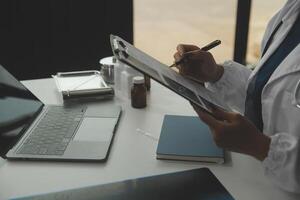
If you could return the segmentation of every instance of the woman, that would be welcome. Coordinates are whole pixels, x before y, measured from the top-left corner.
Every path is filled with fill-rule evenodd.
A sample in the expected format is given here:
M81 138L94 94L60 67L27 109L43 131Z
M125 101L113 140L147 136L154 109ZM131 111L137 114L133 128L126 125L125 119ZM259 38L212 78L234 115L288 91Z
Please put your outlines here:
M232 108L233 112L227 112L217 109L213 109L213 115L202 112L200 108L194 107L199 116L211 129L215 141L217 145L228 150L250 155L262 161L266 174L275 184L288 191L300 193L300 108L296 106L300 103L300 96L294 95L300 92L300 87L298 83L300 79L300 14L300 0L288 0L282 9L271 19L266 30L262 43L262 57L254 72L241 65L232 61L228 61L221 65L216 64L212 55L208 52L201 51L197 46L191 45L178 45L174 57L176 62L189 53L189 58L184 63L177 66L181 74L185 76L190 76L204 83L208 89L214 92L218 92L225 102Z

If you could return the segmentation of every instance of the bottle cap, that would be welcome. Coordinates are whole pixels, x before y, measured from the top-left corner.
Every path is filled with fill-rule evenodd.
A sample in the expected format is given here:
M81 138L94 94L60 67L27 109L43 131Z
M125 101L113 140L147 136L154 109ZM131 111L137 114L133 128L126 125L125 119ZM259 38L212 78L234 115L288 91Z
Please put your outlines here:
M136 84L142 84L146 81L144 81L144 77L140 76L135 76L133 79L133 83Z
M98 62L102 65L106 65L113 66L115 63L113 59L115 58L113 57L107 57L103 58Z

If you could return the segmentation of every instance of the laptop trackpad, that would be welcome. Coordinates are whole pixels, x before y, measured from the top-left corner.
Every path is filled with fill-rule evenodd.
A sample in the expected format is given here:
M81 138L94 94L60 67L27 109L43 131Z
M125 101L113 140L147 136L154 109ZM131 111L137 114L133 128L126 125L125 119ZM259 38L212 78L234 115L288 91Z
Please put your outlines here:
M112 137L116 123L117 119L115 118L84 118L73 140L78 141L110 141Z

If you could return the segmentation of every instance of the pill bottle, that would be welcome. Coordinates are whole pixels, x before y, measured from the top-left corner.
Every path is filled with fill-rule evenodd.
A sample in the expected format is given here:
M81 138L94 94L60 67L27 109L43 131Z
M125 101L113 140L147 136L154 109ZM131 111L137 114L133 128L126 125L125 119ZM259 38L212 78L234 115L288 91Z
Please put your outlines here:
M136 76L134 73L133 74L130 66L124 65L124 69L121 74L121 87L122 95L124 99L130 99L131 95L131 89L132 85L133 77Z
M142 108L146 107L147 103L146 105L147 90L145 84L145 80L143 76L135 76L133 79L133 85L131 91L131 103L132 107L137 108Z
M116 96L122 96L121 91L122 90L121 85L122 87L121 79L121 75L124 69L124 66L117 60L115 61L114 70L114 88Z
M124 100L125 99L130 99L131 97L131 89L133 85L133 78L136 76L141 76L141 73L135 70L131 67L125 64L124 65L124 69L121 74L121 88Z
M101 75L102 77L107 84L114 84L114 67L116 60L115 61L114 57L105 57L107 58L102 58L99 62L101 65L101 71L100 69Z

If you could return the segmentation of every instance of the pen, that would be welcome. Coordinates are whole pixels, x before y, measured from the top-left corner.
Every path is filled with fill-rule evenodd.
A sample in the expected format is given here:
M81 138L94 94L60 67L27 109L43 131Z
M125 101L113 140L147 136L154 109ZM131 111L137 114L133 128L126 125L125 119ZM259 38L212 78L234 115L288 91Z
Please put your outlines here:
M221 44L221 41L220 40L216 40L212 42L201 48L201 50L206 51L207 51ZM187 59L187 56L183 56L180 60L176 61L175 63L168 67L170 67L170 68L180 64L183 62L184 62L185 59Z

